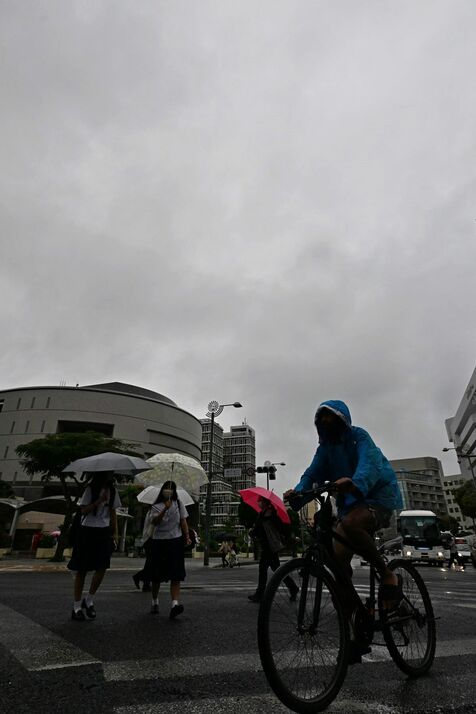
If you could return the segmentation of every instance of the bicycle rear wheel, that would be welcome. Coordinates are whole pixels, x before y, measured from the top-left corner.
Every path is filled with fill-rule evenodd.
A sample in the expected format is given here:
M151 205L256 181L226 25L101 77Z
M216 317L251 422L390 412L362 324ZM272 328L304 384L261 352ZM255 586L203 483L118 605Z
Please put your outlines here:
M349 636L348 627L333 579L325 569L314 567L304 559L294 559L281 566L270 579L261 603L258 618L258 644L263 669L270 685L282 703L292 710L306 714L320 711L328 706L338 694L346 673L349 654ZM290 598L289 577L300 588L295 601Z
M387 620L386 615L379 596L379 611L383 634L387 647L392 658L399 668L410 677L417 677L426 673L430 668L434 660L436 644L436 633L435 620L431 600L427 589L421 576L413 565L401 559L397 559L389 562L388 567L401 577L403 594L403 599L395 616ZM396 623L392 624L392 619L397 619Z

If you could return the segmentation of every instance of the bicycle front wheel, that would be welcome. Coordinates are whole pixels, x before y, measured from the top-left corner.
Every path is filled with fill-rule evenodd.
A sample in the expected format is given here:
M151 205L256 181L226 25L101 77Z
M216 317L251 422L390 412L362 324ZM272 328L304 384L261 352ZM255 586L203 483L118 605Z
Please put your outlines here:
M395 559L388 564L389 568L401 578L403 599L395 615L387 620L380 597L379 602L380 616L383 634L387 647L392 658L399 668L410 677L417 677L426 673L430 668L434 660L436 644L436 631L434 614L429 593L420 574L414 566L408 562L400 559Z
M306 714L320 711L328 706L338 694L346 674L349 652L349 636L348 627L334 581L328 572L304 559L294 559L281 566L270 579L261 602L258 619L258 644L263 669L270 685L282 703L292 710ZM300 588L296 596L296 587Z

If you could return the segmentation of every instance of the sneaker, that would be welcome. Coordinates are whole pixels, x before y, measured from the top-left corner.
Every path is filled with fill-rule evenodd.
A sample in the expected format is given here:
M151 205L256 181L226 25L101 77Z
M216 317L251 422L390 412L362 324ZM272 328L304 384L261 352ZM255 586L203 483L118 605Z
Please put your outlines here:
M359 643L355 641L351 641L350 644L348 664L350 665L360 663L362 663L362 655L368 654L372 651L370 646L365 645Z
M132 576L132 578L137 589L140 589L140 579L138 576L138 574L136 574Z
M152 604L150 612L152 614L159 614L159 608L158 604Z
M96 617L96 612L93 604L92 603L89 607L87 604L85 599L84 598L82 602L82 606L86 611L87 617L90 619L95 619Z
M77 621L84 621L87 619L86 618L82 610L76 611L73 608L71 616L71 619Z
M184 606L180 604L176 604L178 605L173 606L170 612L169 619L174 619L184 611Z
M248 599L252 602L257 603L261 602L261 596L256 594L250 595L249 594Z

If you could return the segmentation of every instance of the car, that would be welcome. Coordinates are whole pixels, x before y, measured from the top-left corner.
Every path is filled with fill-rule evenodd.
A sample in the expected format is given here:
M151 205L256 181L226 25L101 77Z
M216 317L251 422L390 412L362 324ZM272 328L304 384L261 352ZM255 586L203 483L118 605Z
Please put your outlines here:
M471 550L470 545L466 537L460 537L456 536L455 539L455 543L457 547L459 556L464 564L468 563L471 558L474 566L474 561L471 556Z

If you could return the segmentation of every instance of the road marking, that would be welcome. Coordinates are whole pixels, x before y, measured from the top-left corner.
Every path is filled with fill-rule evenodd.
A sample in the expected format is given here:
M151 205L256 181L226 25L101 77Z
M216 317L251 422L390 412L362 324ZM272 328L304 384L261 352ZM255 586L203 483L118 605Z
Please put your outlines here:
M208 711L214 714L234 714L238 711L245 710L251 714L261 714L265 712L269 714L287 712L291 711L281 703L273 694L260 696L233 696L214 699L199 699L176 702L168 702L116 707L113 710L115 714L183 714L184 707L189 714L201 714ZM366 702L353 699L344 699L331 703L325 711L331 714L401 714L401 707L391 707L380 702Z
M105 681L126 681L150 679L162 680L177 677L206 676L220 673L253 672L261 670L261 663L258 653L244 653L239 654L186 657L171 660L161 659L112 661L103 663L103 669ZM437 657L446 657L476 654L476 638L470 638L463 640L437 641ZM386 647L376 646L370 654L363 657L365 663L386 662L391 659Z
M90 654L71 644L61 637L12 609L0 604L0 641L25 668L31 671L38 671L96 664L100 664L100 660L92 658Z

